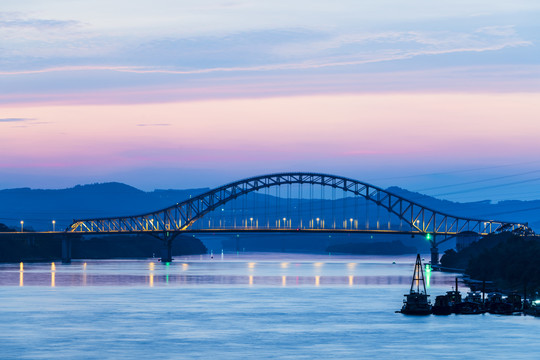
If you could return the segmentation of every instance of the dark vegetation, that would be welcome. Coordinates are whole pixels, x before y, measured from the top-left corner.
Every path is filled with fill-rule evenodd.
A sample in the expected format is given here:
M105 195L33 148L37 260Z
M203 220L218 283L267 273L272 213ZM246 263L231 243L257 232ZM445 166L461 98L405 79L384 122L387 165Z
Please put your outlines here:
M326 234L307 234L303 233L295 234L266 234L239 234L239 238L233 235L221 241L224 250L229 251L244 250L249 251L292 252L322 253L335 252L350 254L361 254L372 255L376 254L385 255L389 255L415 253L418 251L429 251L429 243L422 237L411 238L410 236L393 236L394 241L388 241L388 237L384 235L342 234L333 234L330 236Z
M396 255L416 253L417 249L412 246L406 246L400 241L396 240L391 242L379 242L357 243L353 243L337 244L326 247L326 252L333 253L355 254L362 255Z
M0 232L14 232L0 235L0 262L41 261L56 261L61 259L61 245L63 237L70 236L72 243L72 259L79 259L139 258L160 257L165 249L163 242L149 235L112 235L100 237L85 237L75 234L66 235L61 233L41 234L35 234L31 232L17 233L0 223ZM173 243L173 256L197 254L205 254L207 250L203 243L197 238L190 236L178 236Z
M40 261L56 260L61 258L61 238L56 235L38 235L28 232L21 234L15 233L14 229L9 228L3 224L0 224L0 232L13 232L13 234L4 234L0 235L0 262Z
M537 292L540 288L540 240L536 237L525 237L507 233L488 235L459 252L452 250L447 250L441 259L441 265L445 267L463 269L472 279L492 281L500 288L522 291L526 287L530 290L536 289Z
M83 239L73 242L72 251L73 258L99 259L108 258L136 258L161 257L162 253L165 249L163 242L149 235L133 235L129 236L123 235L108 235L110 236L96 237L88 239ZM173 256L200 254L207 254L207 249L199 239L191 236L177 236L173 242L172 251Z

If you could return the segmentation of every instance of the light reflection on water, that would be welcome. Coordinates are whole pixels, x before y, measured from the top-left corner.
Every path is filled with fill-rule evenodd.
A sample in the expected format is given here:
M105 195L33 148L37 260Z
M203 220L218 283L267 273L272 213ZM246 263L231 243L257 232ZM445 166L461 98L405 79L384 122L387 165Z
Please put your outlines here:
M199 285L268 286L336 286L409 285L410 281L408 258L397 264L383 257L374 258L364 257L355 258L353 263L350 258L336 256L332 257L295 254L298 261L280 261L279 255L248 254L241 256L231 255L231 260L206 260L183 258L169 264L160 263L156 259L142 260L95 260L75 261L71 264L63 265L36 263L21 263L16 271L12 264L0 264L0 286L48 286L52 287L65 286L195 286ZM426 271L427 286L453 284L453 276L439 273L431 280L431 273Z
M224 259L179 258L167 266L152 259L145 260L75 261L70 265L44 263L0 264L0 343L2 347L1 359L38 358L132 359L143 358L176 359L180 358L243 359L281 358L290 359L403 359L436 358L536 359L540 350L537 335L540 331L540 319L528 316L504 316L490 315L413 317L394 313L401 307L403 296L409 290L415 257L331 257L295 254L245 254L238 257L224 254ZM450 289L454 284L455 274L432 272L430 278L432 298Z

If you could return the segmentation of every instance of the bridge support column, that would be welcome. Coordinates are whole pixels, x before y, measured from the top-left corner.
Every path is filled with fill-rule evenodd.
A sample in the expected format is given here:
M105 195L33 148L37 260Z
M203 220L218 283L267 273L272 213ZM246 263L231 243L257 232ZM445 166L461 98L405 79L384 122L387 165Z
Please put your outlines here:
M432 242L431 253L431 265L438 265L439 263L439 254L438 249L435 242Z
M68 237L66 236L62 238L62 263L65 264L69 264L71 263L72 249L72 240Z
M164 253L163 253L161 258L161 262L166 263L172 262L172 246L174 238L179 234L171 234L167 231L162 239L164 241L165 245Z
M172 239L165 239L165 242L166 248L163 255L161 259L161 262L167 263L168 262L172 262Z

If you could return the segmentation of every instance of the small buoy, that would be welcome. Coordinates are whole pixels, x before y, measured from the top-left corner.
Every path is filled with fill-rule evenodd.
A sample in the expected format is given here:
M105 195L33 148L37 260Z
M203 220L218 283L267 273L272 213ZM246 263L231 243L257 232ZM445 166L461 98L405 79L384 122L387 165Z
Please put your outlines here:
M396 264L396 262L394 260L392 264Z

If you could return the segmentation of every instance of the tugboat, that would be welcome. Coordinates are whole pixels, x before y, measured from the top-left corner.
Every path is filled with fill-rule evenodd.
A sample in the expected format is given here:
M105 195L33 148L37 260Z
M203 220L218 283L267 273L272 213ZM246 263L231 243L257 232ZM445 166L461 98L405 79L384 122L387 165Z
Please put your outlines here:
M449 315L453 312L455 312L455 309L458 304L461 303L461 294L458 290L458 280L456 277L455 282L455 290L447 291L446 295L441 295L437 296L435 300L435 304L432 309L432 313L435 315Z
M531 302L525 301L524 304L524 313L527 315L535 316L536 317L540 317L540 300L535 300Z
M428 315L432 313L432 307L428 298L429 296L426 290L425 282L420 254L417 254L411 286L409 294L405 294L406 299L404 300L404 304L401 310L401 313L409 315Z
M455 309L455 314L483 314L487 311L482 300L482 295L478 292L469 292L462 303L456 304Z
M514 293L511 293L507 296L506 301L507 303L511 304L512 308L512 312L522 312L523 310L523 305L521 297L518 293L512 292Z
M514 305L506 301L503 297L501 293L495 292L497 293L492 293L488 295L488 310L490 314L511 315L514 311Z
M435 299L435 303L432 308L432 313L435 315L449 315L451 314L453 310L453 306L451 304L447 295L438 295Z

